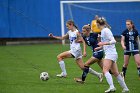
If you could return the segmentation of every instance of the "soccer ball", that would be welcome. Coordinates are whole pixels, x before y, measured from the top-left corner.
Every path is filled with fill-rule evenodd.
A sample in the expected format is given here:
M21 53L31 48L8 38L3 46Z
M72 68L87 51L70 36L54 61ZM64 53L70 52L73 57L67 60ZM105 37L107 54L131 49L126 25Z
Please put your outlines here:
M44 81L49 79L49 74L46 72L42 72L40 75L40 79Z

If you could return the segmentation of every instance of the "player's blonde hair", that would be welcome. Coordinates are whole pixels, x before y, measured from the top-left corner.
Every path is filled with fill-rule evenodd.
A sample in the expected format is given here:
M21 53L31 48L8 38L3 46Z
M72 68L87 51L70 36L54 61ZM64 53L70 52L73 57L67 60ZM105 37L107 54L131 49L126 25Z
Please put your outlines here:
M104 17L100 17L97 19L97 23L100 25L105 25L106 23L106 21Z
M81 28L84 29L87 31L91 31L91 27L89 23L88 25L85 25Z

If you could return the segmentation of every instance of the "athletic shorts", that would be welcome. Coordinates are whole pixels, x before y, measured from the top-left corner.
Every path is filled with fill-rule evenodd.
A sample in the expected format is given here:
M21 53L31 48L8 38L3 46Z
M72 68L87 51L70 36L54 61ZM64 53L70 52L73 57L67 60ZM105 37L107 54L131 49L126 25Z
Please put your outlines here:
M113 61L113 62L117 62L118 56L117 54L109 54L105 55L105 58L103 59L109 59Z
M68 51L71 53L71 54L75 59L76 60L80 58L82 58L82 53L81 49L77 50L76 49L72 49Z
M134 55L139 54L139 51L128 52L124 51L124 55L129 55L130 57L132 53L133 57Z
M103 51L95 51L97 52L93 52L93 57L94 57L100 60L103 58Z

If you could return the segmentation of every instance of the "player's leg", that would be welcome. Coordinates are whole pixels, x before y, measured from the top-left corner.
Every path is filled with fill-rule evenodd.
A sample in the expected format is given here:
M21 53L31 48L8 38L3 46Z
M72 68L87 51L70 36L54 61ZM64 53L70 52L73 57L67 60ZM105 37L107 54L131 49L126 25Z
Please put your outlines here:
M101 62L100 61L98 58L92 57L88 60L87 61L85 64L86 69L87 68L91 66L93 64L97 62ZM102 82L103 78L103 74L96 71L90 68L89 69L89 73L93 75L94 75L99 78L100 82ZM100 65L101 67L101 64ZM83 73L84 73L84 72L83 71ZM82 77L83 77L83 76L82 75Z
M110 86L109 89L106 90L105 93L109 93L115 91L116 89L114 86L112 77L110 73L109 74L109 69L110 69L112 64L112 60L106 58L106 59L103 60L103 72L106 78L107 82L109 85Z
M73 57L69 51L65 51L67 52L60 53L57 57L57 59L59 63L60 67L62 71L62 73L57 75L57 77L66 77L67 75L67 74L64 61L63 60L63 59L68 58L72 58Z
M120 74L119 73L118 68L116 62L113 62L112 67L111 65L111 70L113 74L117 79L120 85L123 89L122 93L123 92L129 92L129 90L126 85L124 80Z
M96 61L101 68L102 69L103 68L102 61L101 61L103 57L104 54L103 51L98 52L100 51L96 52L98 51L94 52L93 51L93 55L85 64L85 66L89 66L95 63ZM97 71L92 71L92 69L89 69L89 73L90 73L98 77L101 83L103 79L103 74L101 73L95 72Z
M103 59L102 59L97 62L97 63L102 70L103 68Z
M99 60L94 60L97 58L91 57L86 63L84 66L82 59L77 59L76 62L79 67L83 70L82 78L76 78L74 79L78 82L85 81L86 75L87 77L88 72L98 77L100 77L101 73L96 72L96 71L91 68L89 68L89 66Z
M140 55L139 54L135 54L134 57L137 67L139 78L140 76Z
M76 62L79 67L80 68L82 68L80 69L86 72L85 74L84 72L85 76L87 75L89 71L89 67L87 68L85 67L83 62L82 58L78 58L77 60L76 58ZM74 78L75 81L80 83L84 83L85 79L84 81L82 78Z
M125 78L127 69L128 63L129 65L130 54L128 53L129 54L124 54L124 64L123 65L121 74L123 78Z

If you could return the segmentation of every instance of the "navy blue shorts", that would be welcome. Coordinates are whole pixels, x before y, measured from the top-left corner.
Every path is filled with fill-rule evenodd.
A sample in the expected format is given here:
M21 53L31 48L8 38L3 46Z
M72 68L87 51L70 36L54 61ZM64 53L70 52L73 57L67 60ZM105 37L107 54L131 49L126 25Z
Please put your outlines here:
M129 55L130 57L132 53L133 57L134 55L139 54L139 51L135 51L131 52L124 52L124 55Z
M93 52L93 57L94 57L100 60L102 59L104 54L103 51L96 51L98 52Z

